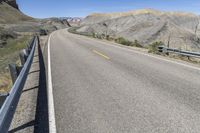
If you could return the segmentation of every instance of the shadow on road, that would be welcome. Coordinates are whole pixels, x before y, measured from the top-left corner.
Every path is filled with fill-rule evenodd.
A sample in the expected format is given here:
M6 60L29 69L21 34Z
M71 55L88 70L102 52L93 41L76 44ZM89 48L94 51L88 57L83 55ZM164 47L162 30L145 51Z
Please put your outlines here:
M38 47L39 58L40 66L40 72L39 87L38 92L37 105L36 109L35 124L34 132L37 133L47 133L49 132L48 115L48 107L47 90L46 81L45 68L44 61L40 45Z
M14 133L24 129L28 127L34 126L35 121L33 121L35 120L31 121L18 127L13 129L8 132L10 133Z

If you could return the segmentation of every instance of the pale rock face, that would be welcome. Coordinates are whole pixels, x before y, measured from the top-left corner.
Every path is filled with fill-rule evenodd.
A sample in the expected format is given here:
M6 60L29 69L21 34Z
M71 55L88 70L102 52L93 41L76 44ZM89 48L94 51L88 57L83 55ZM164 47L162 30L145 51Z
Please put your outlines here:
M187 50L200 51L200 41L198 41L200 37L200 16L194 14L181 12L163 12L155 10L147 9L143 9L145 10L140 10L127 12L123 13L98 14L92 14L87 17L82 21L81 26L77 31L82 32L96 33L103 34L108 34L115 37L123 37L127 39L132 41L137 40L144 46L148 45L156 41L162 41L166 44L170 41L170 47L182 49Z

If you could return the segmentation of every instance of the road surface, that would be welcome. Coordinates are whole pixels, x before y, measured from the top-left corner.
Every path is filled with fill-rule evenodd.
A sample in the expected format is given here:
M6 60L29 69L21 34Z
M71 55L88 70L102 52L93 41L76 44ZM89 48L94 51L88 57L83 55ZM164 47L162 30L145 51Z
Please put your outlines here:
M54 102L55 106L55 115L57 130L58 133L196 133L200 131L200 70L175 63L145 55L130 49L117 46L85 37L68 33L66 29L54 32L49 42L50 46L51 64Z

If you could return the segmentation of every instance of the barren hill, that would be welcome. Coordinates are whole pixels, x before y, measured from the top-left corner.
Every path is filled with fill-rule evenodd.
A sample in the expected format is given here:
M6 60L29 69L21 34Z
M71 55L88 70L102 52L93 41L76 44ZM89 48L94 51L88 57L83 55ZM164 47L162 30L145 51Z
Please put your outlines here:
M96 33L109 35L115 37L123 37L131 41L137 40L144 46L148 45L156 41L162 41L167 45L169 42L170 47L182 49L187 50L200 51L200 16L191 13L179 12L162 12L157 10L147 9L143 10L139 10L127 12L120 13L116 13L100 14L96 13L88 16L82 21L81 26L78 30L80 32Z
M10 1L12 0L8 1L10 0L4 0L0 2L0 23L15 23L19 21L25 21L34 19L30 17L26 15L25 15L18 9L18 5L14 2L17 2L14 0Z
M0 0L1 3L4 2L8 4L14 8L18 10L19 10L18 4L17 4L16 0Z
M0 47L7 42L8 39L14 39L18 36L16 35L27 34L33 34L40 31L40 29L45 29L49 31L55 30L57 29L64 28L69 26L69 23L66 21L61 20L57 18L39 19L33 18L22 13L18 7L16 0L0 0Z
M64 20L61 20L58 18L38 19L30 17L21 12L17 5L16 0L0 0L0 74L1 76L1 71L5 69L10 62L14 62L15 58L16 60L20 49L24 48L26 43L30 38L33 34L38 33L42 30L46 30L50 32L55 30L58 29L65 28L70 26L68 22ZM0 80L0 87L1 85L1 78Z

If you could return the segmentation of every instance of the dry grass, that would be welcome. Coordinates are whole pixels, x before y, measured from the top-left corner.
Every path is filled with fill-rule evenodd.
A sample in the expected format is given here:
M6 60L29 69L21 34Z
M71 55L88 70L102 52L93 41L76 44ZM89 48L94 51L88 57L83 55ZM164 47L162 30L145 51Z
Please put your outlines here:
M32 18L25 15L16 9L7 4L3 2L0 6L0 12L1 10L0 14L1 18L0 16L0 23L4 23L6 24L11 23L15 23L21 21L32 20Z
M1 73L0 78L0 93L10 92L9 91L12 85L12 83L9 73Z
M3 48L0 48L0 72L4 72L9 63L13 63L17 61L18 59L19 51L24 48L25 48L29 41L30 41L31 37L32 36L23 36L19 38L14 40L9 40L7 45Z
M198 58L190 57L188 58L187 56L179 55L171 53L170 52L169 57L172 58L179 60L185 61L191 63L200 65L200 59Z
M9 40L8 43L5 47L0 49L0 93L3 92L8 92L10 89L12 85L11 79L10 76L8 69L8 64L11 63L17 63L15 62L19 61L19 56L18 58L19 52L20 50L26 47L26 43L27 45L31 38L31 36L23 36L15 40Z

